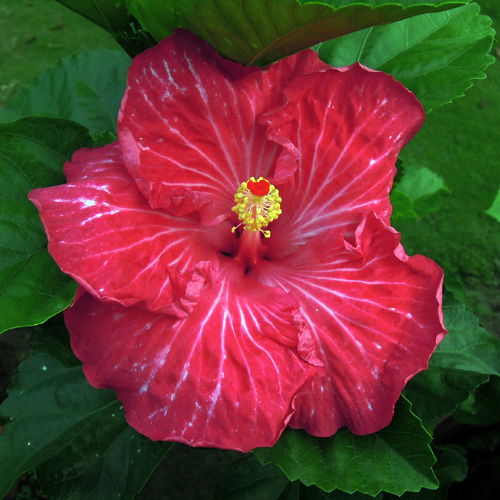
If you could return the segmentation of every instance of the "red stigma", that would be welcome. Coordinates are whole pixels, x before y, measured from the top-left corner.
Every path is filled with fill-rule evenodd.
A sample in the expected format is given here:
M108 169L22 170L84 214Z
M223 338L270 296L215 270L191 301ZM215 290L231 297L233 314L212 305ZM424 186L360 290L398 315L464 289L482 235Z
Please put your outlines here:
M265 179L261 179L257 181L253 181L251 180L247 181L247 187L252 194L259 196L264 196L268 194L269 192L270 183Z

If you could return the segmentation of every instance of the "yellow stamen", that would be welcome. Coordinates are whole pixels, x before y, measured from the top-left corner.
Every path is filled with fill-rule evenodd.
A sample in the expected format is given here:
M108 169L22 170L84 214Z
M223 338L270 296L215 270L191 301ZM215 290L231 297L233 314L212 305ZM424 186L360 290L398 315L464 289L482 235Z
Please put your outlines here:
M248 181L241 184L234 196L236 204L232 209L238 216L242 222L237 226L232 228L232 232L235 232L237 227L243 225L244 229L250 231L261 231L266 238L270 238L270 231L262 229L279 216L282 212L280 208L281 199L278 189L261 176L256 180L252 176Z

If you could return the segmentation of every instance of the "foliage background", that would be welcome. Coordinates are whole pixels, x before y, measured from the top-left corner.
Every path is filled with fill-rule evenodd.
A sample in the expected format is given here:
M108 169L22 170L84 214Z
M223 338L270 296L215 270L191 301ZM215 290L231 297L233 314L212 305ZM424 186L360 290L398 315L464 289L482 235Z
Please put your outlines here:
M500 338L499 314L500 310L500 255L500 234L498 222L485 213L495 199L500 181L500 156L497 151L500 141L500 66L495 64L487 69L488 79L479 81L461 98L448 105L435 109L428 117L423 129L404 151L403 158L406 163L428 168L442 177L450 192L440 200L440 209L412 221L394 221L395 226L402 231L404 245L408 253L422 253L436 260L458 278L455 291L463 296L486 328ZM52 0L0 0L0 25L3 41L0 45L0 106L33 81L40 72L58 62L61 58L84 50L100 47L121 50L109 34ZM231 454L209 450L198 450L195 456L188 447L175 446L138 498L165 498L165 488L168 483L168 498L209 498L220 472L231 458ZM0 401L6 397L6 389L20 361L26 356L32 342L32 330L25 329L0 336ZM492 16L494 29L499 30L500 2L496 0L479 0L483 13ZM26 498L37 498L36 486L26 478L24 485ZM500 48L497 41L492 53L500 58ZM469 487L478 493L480 478L479 482ZM478 433L477 439L485 438Z

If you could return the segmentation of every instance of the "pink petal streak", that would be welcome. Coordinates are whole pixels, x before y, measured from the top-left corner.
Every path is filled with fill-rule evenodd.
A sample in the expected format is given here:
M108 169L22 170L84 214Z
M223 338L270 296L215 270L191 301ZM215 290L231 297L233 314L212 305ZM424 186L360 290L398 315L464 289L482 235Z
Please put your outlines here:
M418 372L425 369L430 356L446 332L442 323L441 300L442 270L433 261L422 256L407 257L399 241L399 234L371 213L356 230L355 245L351 244L334 231L326 231L280 262L280 267L271 270L272 264L260 266L252 275L293 294L301 304L302 327L298 349L301 356L324 370L298 393L295 403L296 411L290 423L292 427L303 428L315 436L332 436L340 426L348 426L354 433L365 434L377 431L389 423L393 415L394 405L407 381Z
M177 320L170 316L151 312L136 307L126 308L117 304L106 304L85 294L65 314L75 354L84 360L84 370L90 383L96 387L115 389L124 406L128 422L137 430L155 440L173 440L196 446L212 446L247 451L258 446L271 446L278 438L292 414L291 402L296 391L305 381L310 368L296 355L297 329L293 324L292 316L295 305L288 295L256 283L231 268L233 262L221 271L219 283L206 288L196 308L189 317ZM270 336L277 338L282 337L283 343L271 340Z
M61 268L95 296L107 301L115 301L126 306L142 303L152 310L184 316L191 310L204 283L212 281L217 273L218 261L216 253L222 244L231 245L230 225L210 229L188 220L176 218L161 210L152 210L123 166L117 143L101 148L79 150L74 156L73 162L66 165L66 172L73 181L61 186L35 190L30 193L29 198L38 208L49 239L49 251Z

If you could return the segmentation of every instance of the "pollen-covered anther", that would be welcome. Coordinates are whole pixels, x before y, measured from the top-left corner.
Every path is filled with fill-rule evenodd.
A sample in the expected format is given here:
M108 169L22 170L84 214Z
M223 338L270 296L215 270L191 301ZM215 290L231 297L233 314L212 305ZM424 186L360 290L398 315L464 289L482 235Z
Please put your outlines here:
M269 223L276 219L282 212L280 207L281 199L278 189L261 176L256 180L252 176L248 181L242 183L235 194L234 197L236 204L232 209L237 214L240 221L242 222L231 230L235 232L237 227L243 225L244 229L250 231L261 231L266 238L270 237L270 230L263 230Z

